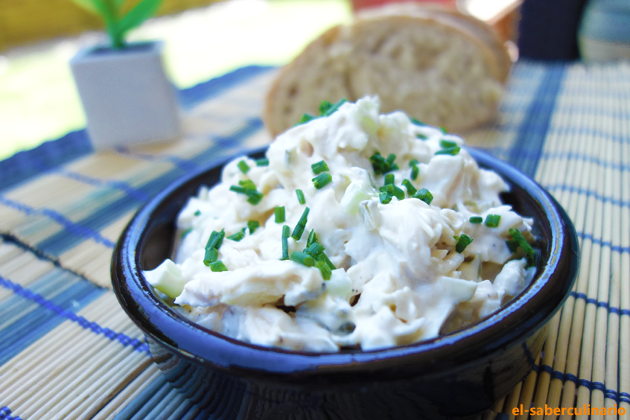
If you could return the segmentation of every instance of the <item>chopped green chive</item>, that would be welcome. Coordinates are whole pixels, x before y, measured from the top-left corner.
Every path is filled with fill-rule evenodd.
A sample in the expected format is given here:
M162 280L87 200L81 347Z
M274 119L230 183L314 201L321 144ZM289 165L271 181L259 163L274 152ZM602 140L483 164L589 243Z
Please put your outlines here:
M347 102L345 98L341 99L341 100L334 104L328 101L322 101L319 107L320 115L319 117L308 114L303 114L299 121L297 125L299 125L321 117L329 116L338 110L343 103Z
M332 273L331 269L330 269L324 261L318 261L315 263L315 267L320 270L323 279L326 280L330 280Z
M317 175L323 172L329 171L329 169L325 161L322 160L311 165L312 170L315 175Z
M257 190L246 187L240 186L236 186L232 185L229 189L231 191L247 195L248 197L247 201L251 204L254 205L258 204L262 199L264 197L262 193L258 192ZM247 181L239 181L244 183Z
M426 140L428 137L426 135L422 134L417 134L417 138L422 140Z
M250 168L244 160L240 160L237 165L243 174L247 174L247 173L250 169Z
M393 189L393 194L398 200L402 200L405 198L405 194L403 190L398 187L394 185L392 185Z
M513 245L517 244L522 249L525 254L527 259L528 267L535 266L536 264L536 258L535 251L531 245L527 241L523 236L521 232L517 229L512 228L508 230ZM508 241L508 245L512 251L509 242L511 241ZM516 252L515 248L512 252Z
M324 100L320 103L319 108L320 115L321 115L327 111L332 107L334 106L334 104L326 100Z
M310 209L306 207L298 222L293 231L291 237L297 241L301 239L303 233L306 225L308 216Z
M498 227L500 220L501 216L499 215L494 215L490 214L486 216L485 225L490 228L494 228Z
M481 224L483 222L483 218L482 217L474 216L469 218L469 222L473 224Z
M414 165L412 165L411 178L412 180L416 180L419 174L419 170L418 166Z
M289 259L288 248L288 238L290 235L290 230L289 226L285 225L284 225L282 229L282 237L281 235L282 242L282 256L281 260L287 260Z
M417 159L413 159L409 162L410 166L418 165L419 161Z
M307 247L314 243L318 243L318 239L314 229L312 229L307 239Z
M198 216L202 214L201 213L200 210L197 210L194 212L194 216Z
M398 165L394 163L396 156L395 154L390 154L386 159L382 157L378 151L372 155L369 159L372 165L374 171L376 175L383 174L395 170L399 169Z
M447 131L445 127L444 126L440 126L439 128L440 130L443 134L447 134Z
M379 195L379 199L382 204L386 204L390 203L393 197L393 196L385 192L381 192Z
M315 258L326 249L320 244L316 242L314 242L303 251Z
M332 262L329 259L324 252L322 252L316 257L317 261L321 261L325 262L328 267L332 270L335 270L336 268Z
M506 243L510 251L510 252L515 253L517 250L519 246L518 242L515 240L507 240Z
M334 104L327 101L322 101L322 102L319 107L320 115L323 116L329 116L338 110L347 100L343 98L336 103L334 103Z
M308 114L304 113L296 125L300 125L306 123L310 121L318 118L318 117Z
M232 185L231 187L230 185L230 191L231 191L247 195L250 191L254 191L253 190L240 186L236 186Z
M183 238L190 233L193 229L192 227L190 228L189 228L185 230L181 233L180 238Z
M421 126L425 126L426 124L414 118L410 118L410 121L415 125Z
M250 204L255 205L259 203L262 199L263 198L263 194L257 191L255 195L248 196L250 197L247 200Z
M372 165L375 174L379 174L383 173L385 163L385 159L381 156L379 152L377 150L369 159Z
M239 185L240 186L246 189L255 190L256 190L256 185L251 180L247 179L248 180L242 180L238 181Z
M210 236L206 245L205 249L205 253L203 262L207 267L212 263L217 260L218 256L218 250L222 243L225 236L224 229L219 232L213 231Z
M312 267L315 265L315 261L313 257L305 253L298 251L294 251L291 255L290 259L293 261L301 264L308 267Z
M403 200L405 196L403 190L396 186L392 184L387 184L379 188L380 193L379 195L379 199L381 203L386 204L390 202L391 198L395 196L399 200Z
M236 233L227 237L227 239L229 239L235 241L241 241L244 237L245 235L243 231L240 231Z
M458 147L457 143L453 141L444 140L440 140L440 146L443 148L451 148Z
M395 181L395 178L393 174L387 174L386 176L385 174L384 184L387 185L391 184L393 185Z
M417 193L417 190L412 184L409 180L405 179L402 182L402 184L406 187L407 193L410 197Z
M206 248L203 262L205 266L210 266L210 264L216 261L218 257L218 250L215 248Z
M210 267L211 271L215 272L219 272L228 271L227 267L224 264L221 260L219 260L210 264Z
M425 188L421 188L416 194L414 194L413 198L417 198L429 205L430 205L433 199L433 195Z
M468 236L469 235L463 234L459 237L455 237L457 238L457 242L455 248L456 252L458 253L462 253L468 245L473 242L473 239Z
M247 222L247 228L249 229L250 233L250 235L254 233L256 229L260 226L259 222L254 220L251 220Z
M218 249L221 245L224 237L225 237L225 233L223 229L219 232L213 231L210 236L205 248L207 249L214 248Z
M450 147L442 149L436 152L435 155L453 155L453 156L457 155L460 151L460 147L456 147L458 146L454 147Z
M296 196L297 194L298 201L301 205L305 204L305 198L302 190L301 189L297 189L296 192Z
M324 172L312 179L313 184L316 189L321 189L332 181L332 177L329 173L325 172Z
M285 207L283 206L281 207L275 207L274 211L275 215L275 222L281 224L279 223L284 223L285 219Z
M257 159L255 160L256 166L269 166L269 159L267 158L260 158L262 159Z

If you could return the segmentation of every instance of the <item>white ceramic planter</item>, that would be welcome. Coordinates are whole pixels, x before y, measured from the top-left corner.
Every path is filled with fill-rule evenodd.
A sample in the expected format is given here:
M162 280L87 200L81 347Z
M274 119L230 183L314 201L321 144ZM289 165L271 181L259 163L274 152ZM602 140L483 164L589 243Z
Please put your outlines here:
M123 50L115 50L103 47L98 47L80 51L70 62L71 68L87 119L87 129L93 144L97 149L123 145L166 141L178 136L180 132L180 124L179 109L174 88L165 75L161 59L162 43L157 42L131 44Z

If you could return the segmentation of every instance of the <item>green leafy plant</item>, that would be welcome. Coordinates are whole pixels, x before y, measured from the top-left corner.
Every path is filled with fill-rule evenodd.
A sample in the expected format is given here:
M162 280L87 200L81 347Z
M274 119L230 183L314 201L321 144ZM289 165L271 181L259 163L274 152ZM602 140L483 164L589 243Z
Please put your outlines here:
M121 49L125 47L124 36L129 30L138 26L156 12L163 0L141 0L125 14L124 7L126 0L73 0L75 4L101 17L105 23L107 31L110 37L113 49Z

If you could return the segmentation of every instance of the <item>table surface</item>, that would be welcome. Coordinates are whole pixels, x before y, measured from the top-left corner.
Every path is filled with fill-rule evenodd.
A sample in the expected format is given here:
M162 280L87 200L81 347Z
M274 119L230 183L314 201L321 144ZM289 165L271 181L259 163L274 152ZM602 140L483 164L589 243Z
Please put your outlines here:
M240 153L271 142L260 118L263 98L276 69L253 65L180 92L180 98L185 114L185 136L169 144L93 152L85 131L77 131L0 162L0 385L0 419L55 418L139 419L146 418L184 419L218 415L184 398L166 382L152 362L141 333L121 311L110 288L109 267L112 250L121 231L140 205L175 179L231 154ZM496 125L468 134L468 143L485 149L526 172L551 192L567 211L579 233L582 254L579 278L564 307L551 321L545 348L530 376L485 414L489 420L520 406L548 407L623 407L630 414L630 64L622 63L587 67L578 63L552 63L520 62L514 66Z

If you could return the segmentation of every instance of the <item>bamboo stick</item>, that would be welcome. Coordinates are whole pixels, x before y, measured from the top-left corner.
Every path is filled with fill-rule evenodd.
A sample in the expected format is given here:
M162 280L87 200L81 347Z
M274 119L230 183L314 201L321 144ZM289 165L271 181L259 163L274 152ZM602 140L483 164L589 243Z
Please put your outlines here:
M506 396L502 412L510 416L510 420L514 420L515 416L512 410L519 406L519 400L521 393L524 381L522 381Z
M495 420L497 413L499 413L502 411L505 400L506 397L503 397L494 403L494 404L490 410L486 410L486 411L483 416L483 420Z
M21 254L1 265L0 266L0 274L3 277L21 285L26 286L46 273L54 269L54 265L48 261L40 259L28 252L23 251Z
M155 363L151 364L114 398L106 405L94 416L94 420L112 420L124 409L128 402L132 401L153 382L162 374Z
M551 127L545 139L544 151L552 156L564 156L559 159L547 159L543 157L539 163L536 175L536 179L544 186L549 185L564 184L566 171L569 161L567 155L562 153L567 146L567 138L566 127L571 114L562 111L565 101L571 98L569 80L567 75L563 84L563 88L554 109L554 116L551 122ZM556 350L556 345L562 311L559 311L550 321L542 359L542 365L552 366ZM540 371L534 399L534 406L543 407L547 401L551 377L546 371ZM531 419L540 419L544 416L535 415Z
M607 389L618 390L618 384L617 378L619 367L619 315L602 308L606 313L608 321L608 332L607 337L602 337L605 342L605 371L601 376ZM612 203L621 203L621 179L623 175L623 171L614 168L610 170L611 176L607 186L606 195L616 201L609 202L610 212L610 238L612 246L621 246L621 205ZM620 307L619 295L620 291L620 251L611 250L611 259L609 280L610 284L608 296L602 296L608 303L610 307ZM614 142L610 159L616 167L621 167L621 142ZM608 414L611 408L617 408L617 402L607 397L604 402ZM621 132L618 123L613 125L613 132L615 136ZM605 415L607 420L617 419L617 415ZM614 91L610 85L608 91ZM619 103L619 98L615 98L615 102ZM616 118L613 122L619 122Z
M62 346L73 344L75 340L81 333L85 331L81 326L71 321L66 321L59 326L34 343L17 356L10 360L0 367L0 379L6 384L10 384L12 377L26 376L26 372L32 371L36 365L43 364L47 364L46 360L52 358ZM94 304L88 306L84 316L96 319L96 322L102 322L101 317L109 312L109 308L104 305ZM0 399L8 399L7 395L0 391ZM37 372L40 373L44 370L38 369ZM59 340L61 336L65 340ZM33 374L28 377L34 378Z
M76 375L73 372L70 377L71 381L62 381L42 396L42 402L38 404L36 401L25 405L20 411L25 417L30 416L37 418L47 413L53 413L57 414L80 394L85 388L86 384L92 383L93 374L97 379L99 373L104 373L111 368L120 363L122 363L133 350L126 348L122 348L114 343L109 343L108 347L108 351L98 352L90 363L85 363L81 365L85 368Z
M586 301L579 299L574 302L574 306L565 372L577 376L580 362L580 356L584 326L584 318L586 307ZM569 206L569 214L575 214L574 222L576 229L589 234L593 234L594 216L593 199L588 197L584 194L575 194ZM588 288L592 249L592 240L585 238L581 243L581 253L580 270L574 291L586 294ZM598 170L595 164L584 161L581 165L579 185L588 190L594 190L596 187ZM575 405L575 394L576 386L571 380L564 383L560 407L571 407ZM591 157L596 154L595 142L589 139L589 148ZM572 417L567 414L559 417L563 420L568 420ZM591 86L591 81L587 79L584 85ZM580 119L584 118L585 122L589 122L588 118L580 115Z
M61 361L54 364L55 369L51 378L41 384L36 393L26 395L18 399L19 403L25 407L25 410L33 410L46 402L48 398L52 398L71 383L72 381L79 380L89 374L107 359L132 350L124 347L120 344L109 339L99 338L93 336L88 338L90 345L84 348L70 349L67 354Z
M532 403L536 385L538 377L538 373L535 371L533 369L523 383L519 403L526 407L530 407ZM518 420L526 420L530 417L528 411L524 410L524 414L517 417ZM536 359L536 365L540 365L540 355Z
M575 307L575 298L570 296L563 307L553 367L557 371L565 373L574 314L579 312ZM584 229L584 218L578 218L577 207L582 194L566 189L559 196L559 201L567 211L568 215L574 222L576 228L579 232ZM584 175L588 176L589 164L585 172L584 163L577 159L567 159L568 163L565 176L557 180L557 184L579 187ZM583 155L590 155L595 142L587 141L585 136L580 136L570 132L567 136L567 145L564 151L569 152L576 152ZM565 382L557 378L551 380L548 396L548 405L555 407L568 407L559 403ZM574 126L580 122L581 114L570 112L567 126ZM570 78L573 85L580 83L581 77ZM577 282L573 289L575 291L578 287ZM558 416L549 416L550 419ZM577 179L577 183L572 182Z
M52 354L48 354L41 360L37 360L38 364L30 363L29 375L22 374L7 378L8 381L14 380L14 385L10 390L11 393L6 396L6 400L12 400L14 405L21 404L36 393L40 394L53 385L58 381L69 377L66 375L60 376L61 373L67 370L72 366L78 367L84 362L89 362L89 358L101 349L104 345L108 344L109 339L105 337L96 335L87 331L80 331L76 341L70 341L66 343ZM125 320L121 320L118 324L113 325L118 328Z
M584 326L584 330L582 338L582 351L580 355L580 360L579 379L592 380L594 368L595 342L596 336L595 336L597 312L597 306L590 304L586 306ZM602 264L602 246L595 241L592 246L592 250L590 255L591 261L589 273L589 282L587 292L588 298L596 298L600 287L600 276L601 270L605 270L606 264ZM589 207L593 204L595 211L595 222L593 228L592 234L594 238L602 238L604 235L604 203L594 197L589 197ZM578 394L577 405L582 406L591 402L591 392L585 385L578 387ZM606 180L606 169L600 165L598 168L597 183L593 191L604 191ZM601 161L606 159L606 143L602 144L602 140L598 139L600 142L596 155ZM586 419L588 416L582 415L579 419ZM601 116L594 115L599 119ZM596 403L600 403L599 399Z
M130 361L129 365L130 369L125 371L121 369L97 390L90 392L90 399L85 400L85 402L77 407L70 413L68 417L74 417L80 419L91 419L106 405L132 381L153 363L151 359L146 357L142 358L138 358L139 360Z
M620 319L619 364L618 374L619 382L618 391L630 394L630 315L622 315ZM620 254L620 293L619 300L621 310L630 311L630 252L626 251ZM621 210L620 231L622 235L620 239L622 247L626 250L630 248L630 209L626 204ZM621 120L621 131L627 140L627 133L630 133L630 107L627 101L621 100L621 106L623 111ZM630 170L626 169L622 172L621 185L621 197L624 203L630 203ZM623 161L627 168L630 163L630 146L626 140L621 144ZM630 85L625 82L622 98L627 98L630 93ZM620 402L619 407L624 408L627 416L630 412L630 404L626 402ZM625 67L625 78L630 77L630 71Z
M6 242L0 238L0 266L4 265L8 261L13 259L23 252L23 250L16 246L12 244Z
M584 147L585 142L568 130L562 135L563 141L559 143L558 152L562 165L553 165L557 168L550 185L573 185L572 180L580 178L575 176L578 165L578 160L569 158L570 153L576 151L573 149ZM545 358L543 363L552 367L555 371L564 372L566 360L567 348L573 315L574 303L574 298L570 296L559 313L558 331L556 337L556 344L553 355ZM560 407L560 397L564 383L560 378L550 379L547 386L544 401L542 396L536 400L539 407L545 404L551 407ZM569 205L572 193L567 189L554 194L560 203L567 211L570 218L574 220L575 214L570 213ZM573 93L565 99L569 102L568 107L570 110L575 94L575 82L570 73L567 78L568 89ZM575 113L567 111L564 126L571 127L575 122L576 117ZM543 417L547 420L559 417L554 414Z

